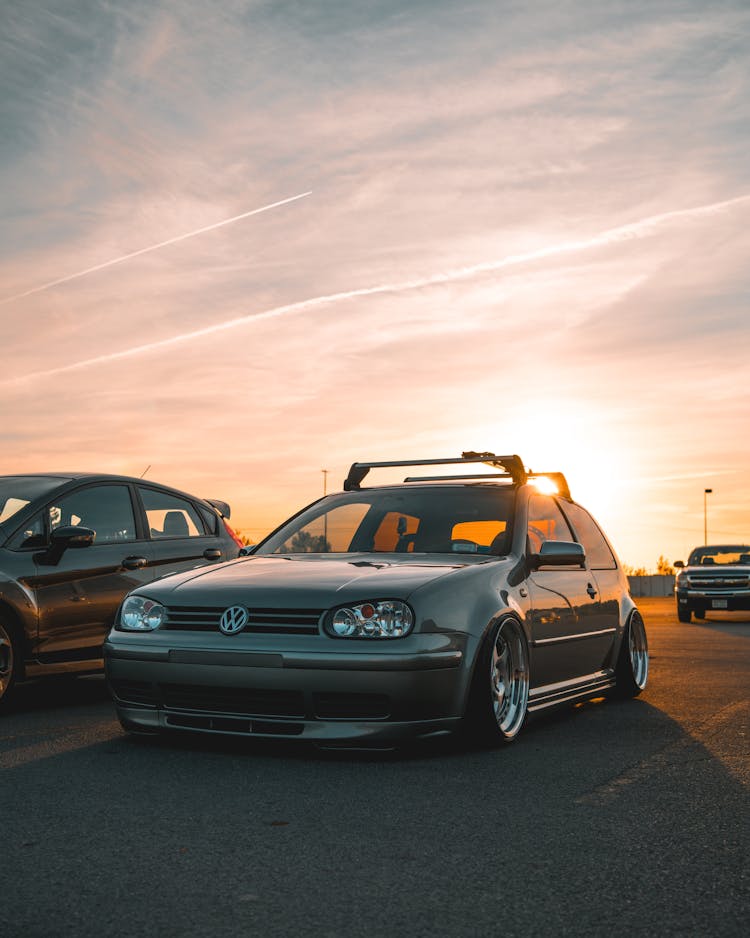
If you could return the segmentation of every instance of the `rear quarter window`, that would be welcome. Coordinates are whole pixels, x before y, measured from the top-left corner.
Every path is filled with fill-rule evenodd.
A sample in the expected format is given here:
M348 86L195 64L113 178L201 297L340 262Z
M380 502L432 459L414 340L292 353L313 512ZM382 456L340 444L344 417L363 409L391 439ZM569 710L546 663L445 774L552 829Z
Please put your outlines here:
M616 569L616 560L607 542L597 524L584 508L574 503L564 503L563 509L574 529L579 542L583 545L589 567L596 569Z

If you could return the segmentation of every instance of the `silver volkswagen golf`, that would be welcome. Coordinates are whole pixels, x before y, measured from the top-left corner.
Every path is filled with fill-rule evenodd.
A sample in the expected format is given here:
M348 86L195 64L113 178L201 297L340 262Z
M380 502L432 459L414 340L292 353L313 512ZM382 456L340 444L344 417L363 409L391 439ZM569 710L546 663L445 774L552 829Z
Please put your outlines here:
M122 726L135 733L186 731L305 739L324 745L381 745L456 732L489 742L512 742L528 715L559 704L605 694L633 697L647 685L648 655L645 628L616 555L592 517L572 499L562 473L531 474L519 457L471 452L459 458L353 464L341 493L326 496L296 514L238 561L170 576L129 593L104 647L108 680ZM400 484L362 487L371 468L394 467L443 467L443 475L410 475Z

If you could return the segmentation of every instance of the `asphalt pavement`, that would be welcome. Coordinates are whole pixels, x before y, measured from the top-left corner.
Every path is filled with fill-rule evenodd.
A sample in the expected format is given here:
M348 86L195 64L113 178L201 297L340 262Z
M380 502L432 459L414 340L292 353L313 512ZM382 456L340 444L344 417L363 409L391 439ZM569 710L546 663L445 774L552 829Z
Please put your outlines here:
M597 701L564 708L530 722L513 745L495 750L466 749L454 744L426 745L397 753L325 753L300 745L201 737L138 741L120 731L102 677L41 681L21 686L12 710L0 717L0 931L3 936L338 936L745 936L750 922L748 792L750 785L750 616L712 614L706 622L679 625L672 600L640 599L652 650L648 689L633 702Z

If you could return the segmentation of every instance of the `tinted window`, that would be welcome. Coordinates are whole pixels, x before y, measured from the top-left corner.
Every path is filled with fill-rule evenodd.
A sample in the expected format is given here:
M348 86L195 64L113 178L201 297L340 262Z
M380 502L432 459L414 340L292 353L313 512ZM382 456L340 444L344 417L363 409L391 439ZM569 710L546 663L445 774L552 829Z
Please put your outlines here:
M98 485L80 489L63 497L48 507L47 511L50 531L62 526L81 526L93 529L96 533L96 544L133 540L136 536L135 523L129 489L123 485Z
M48 541L44 524L44 514L38 514L27 522L20 531L17 531L9 545L11 550L39 548L48 546Z
M552 497L543 495L532 495L529 501L528 525L527 532L530 552L538 553L544 541L570 541L574 540L571 530L558 505Z
M138 487L146 514L149 531L152 538L189 537L201 536L205 533L202 519L192 503L171 494L151 489Z
M201 506L199 506L200 513L203 519L206 531L211 534L218 534L218 529L219 517L215 513L208 509Z
M581 507L572 503L564 503L564 510L572 524L579 541L584 547L589 566L596 569L613 569L617 566L614 556L597 524L589 514Z
M66 480L59 478L24 476L10 476L0 478L0 525L5 522L32 501L62 485Z
M506 550L506 538L515 496L511 490L463 487L442 487L418 487L395 490L369 490L332 496L311 506L272 535L258 548L257 554L300 552L438 552L500 554Z

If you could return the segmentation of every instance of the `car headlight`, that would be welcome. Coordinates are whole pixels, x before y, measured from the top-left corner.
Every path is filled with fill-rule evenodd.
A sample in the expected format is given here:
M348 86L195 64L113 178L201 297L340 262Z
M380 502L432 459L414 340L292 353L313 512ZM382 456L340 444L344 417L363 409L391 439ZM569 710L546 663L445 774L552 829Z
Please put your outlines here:
M414 622L414 616L410 607L403 602L396 600L380 600L382 601L360 603L336 609L327 617L326 630L331 636L339 638L372 638L376 639L405 637L411 630Z
M684 589L688 587L689 583L687 574L678 574L676 578L675 584L678 589Z
M162 623L166 616L166 609L160 604L147 598L135 595L127 597L121 606L117 629L128 631L151 631L157 629Z

